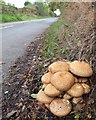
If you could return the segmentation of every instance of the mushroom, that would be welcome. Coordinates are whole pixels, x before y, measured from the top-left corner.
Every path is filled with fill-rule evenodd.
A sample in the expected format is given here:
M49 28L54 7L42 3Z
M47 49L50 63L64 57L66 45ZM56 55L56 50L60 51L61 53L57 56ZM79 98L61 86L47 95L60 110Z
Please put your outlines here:
M51 79L51 84L57 88L58 90L63 91L67 91L74 83L74 78L72 74L68 72L64 71L65 72L58 72L53 75Z
M83 86L84 90L84 94L86 94L90 92L90 86L84 83L80 84Z
M83 95L84 91L84 90L83 86L79 83L75 83L67 92L69 94L74 97L79 97Z
M49 84L43 84L42 86L42 90L43 89Z
M65 62L61 61L59 61L52 63L48 68L48 70L52 73L60 72L61 70L61 72L64 71L69 71L69 64Z
M46 103L44 104L48 103L52 103L51 102L54 98L47 96L42 89L38 92L37 96L37 100L42 103Z
M50 104L45 104L45 108L46 106L49 110L50 108Z
M87 63L83 61L75 61L71 63L70 66L70 71L74 74L78 76L84 77L88 77L92 75L93 73L91 66Z
M53 97L58 96L61 92L55 88L52 84L48 84L45 88L44 90L45 94L51 97Z
M69 101L69 100L57 98L58 99L54 99L50 104L50 111L55 115L60 117L65 116L69 114L71 110L72 109L71 104Z
M75 96L72 100L72 102L75 104L77 104L82 100L84 99L81 97L79 97L75 98Z
M75 81L75 83L78 83L80 81L76 78L78 77L74 77Z
M72 98L72 96L71 96L67 93L65 93L63 97L63 98L68 100Z
M47 84L51 83L50 82L50 80L53 74L51 72L47 72L49 73L44 74L41 79L42 83Z

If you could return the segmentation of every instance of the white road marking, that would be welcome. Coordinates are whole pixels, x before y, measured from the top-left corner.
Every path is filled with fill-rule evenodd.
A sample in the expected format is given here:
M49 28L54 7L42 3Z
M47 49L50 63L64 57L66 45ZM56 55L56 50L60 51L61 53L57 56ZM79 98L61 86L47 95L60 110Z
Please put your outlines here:
M2 26L0 29L5 29L13 27L15 25L12 25L8 26Z

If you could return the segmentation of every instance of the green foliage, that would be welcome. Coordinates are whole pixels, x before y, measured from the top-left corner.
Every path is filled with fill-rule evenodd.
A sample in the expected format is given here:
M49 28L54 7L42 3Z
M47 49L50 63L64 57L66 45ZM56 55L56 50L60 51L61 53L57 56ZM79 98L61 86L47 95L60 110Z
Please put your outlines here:
M63 2L50 2L49 5L49 9L50 7L51 11L55 11L56 9L60 9L61 3Z
M0 0L0 4L3 5L7 4L5 3L4 0Z
M41 2L35 2L34 4L39 13L40 16L44 16L49 14L48 11L48 7L45 3Z
M48 18L50 16L28 16L21 14L15 14L17 15L13 14L15 15L5 14L0 14L0 23L8 22L17 21L29 20L36 19L44 18Z
M31 5L31 3L29 1L25 1L24 6Z
M56 54L58 56L60 54L66 54L67 51L63 48L60 47L60 43L61 44L58 38L57 34L59 30L60 27L66 23L65 21L61 20L58 21L52 24L50 28L48 30L45 41L44 40L44 45L42 51L41 49L41 53L43 57L43 58L47 59L51 58L56 57Z
M35 99L37 96L37 94L31 94L31 97Z

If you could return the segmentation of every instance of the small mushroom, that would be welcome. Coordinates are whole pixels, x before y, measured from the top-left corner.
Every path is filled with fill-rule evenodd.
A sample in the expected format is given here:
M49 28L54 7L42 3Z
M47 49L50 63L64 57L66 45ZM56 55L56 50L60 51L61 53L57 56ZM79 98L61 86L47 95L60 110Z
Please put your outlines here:
M58 96L61 92L55 88L52 84L48 84L45 88L44 90L45 94L51 97L53 97Z
M64 71L69 71L69 64L65 62L61 61L59 61L52 63L48 68L48 70L52 73L60 72L61 70L61 72Z
M75 96L72 100L72 102L75 104L77 104L82 100L84 99L81 97L79 97L75 98Z
M58 72L53 75L51 79L51 84L56 87L56 89L60 90L61 91L67 91L74 83L74 76L70 73L65 71L63 72Z
M54 99L50 104L50 111L55 115L60 117L65 116L69 114L71 110L72 109L71 104L69 101L69 100L57 98L58 99Z
M68 100L72 98L72 96L67 93L65 93L63 97L63 98Z
M84 83L81 83L82 87L83 85L84 90L84 94L86 94L90 92L90 86Z
M53 74L49 72L47 73L45 73L42 77L41 79L42 83L47 84L51 83L50 82L50 80Z
M69 94L74 97L79 97L83 95L84 91L84 90L83 86L79 83L75 83L67 92Z
M44 104L48 103L52 103L51 102L54 98L47 96L42 89L38 92L37 96L37 100L42 103L46 103Z
M92 75L93 73L91 66L87 63L83 61L75 61L71 63L70 66L70 71L74 74L78 76L84 77L88 77Z

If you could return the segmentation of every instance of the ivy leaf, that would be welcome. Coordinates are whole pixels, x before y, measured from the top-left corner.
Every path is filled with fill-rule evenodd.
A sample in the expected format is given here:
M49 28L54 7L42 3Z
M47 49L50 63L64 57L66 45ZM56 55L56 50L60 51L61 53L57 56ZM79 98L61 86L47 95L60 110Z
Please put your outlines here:
M37 95L38 94L31 94L31 97L35 99L36 99Z

